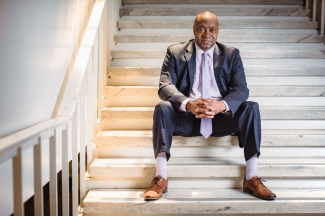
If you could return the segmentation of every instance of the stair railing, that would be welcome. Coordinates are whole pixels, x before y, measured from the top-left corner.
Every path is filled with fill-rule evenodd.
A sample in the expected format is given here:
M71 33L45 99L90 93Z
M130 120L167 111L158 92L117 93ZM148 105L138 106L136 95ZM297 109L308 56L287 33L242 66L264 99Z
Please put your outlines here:
M312 21L318 21L319 23L320 28L318 29L320 30L319 33L320 35L324 35L325 23L325 0L311 0L313 1L306 0L305 3L305 5L306 9L310 9L311 11L312 17ZM318 7L322 8L319 10L317 10ZM311 4L312 1L312 6Z
M92 158L93 141L95 137L97 124L97 119L100 114L102 91L106 77L107 41L107 31L108 27L107 22L107 5L106 0L97 0L94 4L90 18L73 65L73 67L68 79L56 117L0 139L0 163L12 163L13 187L13 197L8 197L8 199L13 199L13 206L14 216L23 216L24 212L23 163L22 152L33 147L34 189L34 216L40 216L44 215L43 195L44 174L49 173L50 208L50 215L58 216L58 201L57 174L62 168L62 215L68 216L70 211L75 216L82 210L82 201L86 193L86 177ZM70 160L72 164L71 172L72 180L72 203L70 203L72 209L69 209L69 164ZM44 155L42 149L45 144L49 144L49 167L44 162ZM110 9L115 11L115 8Z

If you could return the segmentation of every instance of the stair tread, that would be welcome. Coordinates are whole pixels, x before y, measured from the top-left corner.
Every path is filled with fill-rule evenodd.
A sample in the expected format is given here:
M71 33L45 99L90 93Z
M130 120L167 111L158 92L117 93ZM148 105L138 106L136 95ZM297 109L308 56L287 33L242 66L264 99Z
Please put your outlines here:
M97 135L98 136L151 136L152 134L152 130L109 130L107 131L99 131ZM265 135L325 135L325 130L262 130L262 134Z
M325 36L319 35L304 35L290 34L276 35L262 34L256 35L242 34L235 35L231 34L227 34L220 30L220 34L218 36L218 42L225 43L243 42L250 43L311 43L324 43L325 39ZM188 40L193 39L193 34L177 34L173 33L169 34L142 34L137 33L133 34L129 34L123 33L125 34L119 34L115 36L115 41L118 43L154 43L152 42L159 43L175 43L180 41L184 41Z
M171 0L123 0L123 4L125 5L132 4L168 4L174 5L183 4L218 4L228 4L230 5L234 4L243 5L301 5L303 4L303 0L276 0L278 1L270 0L226 0L228 1L222 0L181 0L177 1Z
M197 166L223 166L227 167L232 166L245 166L246 164L244 158L191 158L190 160L187 158L181 158L171 157L168 163L168 167L174 167L181 166L179 167L188 166L192 167ZM144 167L148 166L150 167L155 166L156 162L154 158L96 158L91 164L92 167L103 167L126 166L138 166L140 165ZM312 165L325 166L325 158L315 158L317 157L309 158L302 158L304 157L296 158L269 158L261 157L258 162L258 166L270 166L272 163L272 166L285 166L283 165L292 166L305 166Z
M253 76L261 76L265 77L270 76L279 76L277 77L286 76L325 76L325 66L311 66L305 67L291 66L274 66L271 68L268 66L246 66L245 71L246 77ZM110 77L117 76L159 76L161 71L161 67L109 67L108 73Z
M266 202L261 200L257 199L249 194L245 193L240 189L213 189L215 190L207 189L169 189L167 193L163 194L163 198L154 203L170 202L175 201L175 202L180 201L186 202L191 200L214 201L232 200L243 201L243 199L247 200L251 200L257 203L260 202ZM91 189L86 198L83 202L93 202L101 200L103 202L120 200L118 201L123 202L143 202L143 195L145 188L143 190L139 189ZM277 196L278 201L282 199L284 201L289 199L294 200L308 200L310 199L325 200L325 190L321 189L274 189L272 190Z
M323 212L323 207L325 203L325 191L322 189L303 189L295 190L277 189L271 190L277 195L277 199L271 202L267 202L256 198L249 194L245 193L240 189L171 189L159 200L152 202L143 201L143 194L146 189L130 189L126 190L120 189L91 189L84 200L84 212L88 213L92 212L128 214L150 214L154 215L161 214L170 214L174 215L183 214L193 215L210 214L226 215L233 214L257 214L266 213L270 214L293 213L316 213Z
M225 20L220 20L220 27L225 29L238 28L251 28L255 29L260 28L267 29L274 28L279 29L283 28L288 29L313 29L317 28L318 23L306 20L285 20L280 21L274 17L258 17L258 20L247 20L249 18L244 18L245 20L241 19ZM178 29L180 28L185 29L192 28L193 24L193 17L186 18L189 20L179 20L180 18L179 16L178 20L152 20L156 17L145 17L149 20L142 21L143 17L139 17L138 20L122 20L118 21L117 26L120 29L152 29L150 28L159 29ZM264 18L269 20L260 20Z
M121 8L120 15L125 16L195 16L201 12L207 10L219 16L307 16L311 13L309 9L301 8L275 8L270 7L266 8L267 7L241 8L227 7L226 5L217 8L213 5L206 5L208 6L193 8L185 7L171 8L173 7L165 8L160 8L156 7L154 8L144 7L138 8L140 7L132 8L131 7L125 8Z

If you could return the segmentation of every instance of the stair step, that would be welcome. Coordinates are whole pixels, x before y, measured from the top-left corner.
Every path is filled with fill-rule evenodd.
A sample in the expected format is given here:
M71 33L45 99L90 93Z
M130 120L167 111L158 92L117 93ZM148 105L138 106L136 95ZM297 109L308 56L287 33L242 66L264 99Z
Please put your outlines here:
M267 90L269 86L281 86L282 90L286 85L290 87L288 88L293 88L293 86L300 86L304 87L313 85L322 89L325 82L325 76L317 77L310 77L312 76L304 77L293 77L289 76L287 77L283 76L279 77L252 76L248 76L246 79L249 88L253 87L258 88L263 91L262 94ZM159 82L159 77L152 77L154 76L148 77L120 77L114 76L116 77L109 77L106 84L112 86L157 86ZM263 90L265 88L262 86L266 86L265 90ZM298 96L300 95L295 95Z
M254 43L249 43L236 42L232 43L227 43L228 46L236 47L241 52L262 51L284 51L288 50L295 51L304 52L306 51L325 50L325 45L322 43L258 43L260 42ZM118 43L114 46L114 50L119 51L162 51L166 52L167 48L173 43L137 43Z
M274 66L280 67L281 66L290 67L288 66L297 67L325 67L325 64L324 59L242 59L244 67L248 66L251 67L259 66L272 68ZM164 58L156 59L149 58L145 59L134 59L131 58L127 59L115 59L110 62L110 66L113 67L157 67L161 68Z
M306 146L310 147L315 146L325 146L325 130L262 130L262 139L261 146L266 147L285 147ZM96 139L97 147L105 146L110 147L152 147L152 131L150 130L120 131L112 130L110 131L101 131L97 134ZM213 137L206 139L202 137L191 137L173 136L172 147L210 147L214 146L223 147L227 147L238 146L238 141L237 136Z
M325 43L325 36L317 35L296 35L292 34L290 35L218 35L218 42L225 43L239 42L254 43L258 42L263 43ZM115 42L120 43L176 43L180 41L186 41L194 38L191 34L186 35L182 34L183 35L174 35L176 34L170 35L149 35L129 34L121 35L115 35Z
M281 85L277 86L261 86L249 85L250 93L250 97L268 97L272 96L279 97L289 97L287 96L296 97L301 97L306 96L313 97L311 96L317 97L321 97L325 96L325 86L296 86L292 85L284 86ZM105 88L105 93L106 97L133 96L131 97L138 96L143 96L156 97L158 101L158 87L154 86L110 86Z
M245 71L246 77L249 76L325 76L325 67L310 66L306 67L288 66L275 66L271 67L267 66L245 66ZM137 67L110 67L108 70L108 74L110 77L117 76L156 76L160 76L161 71L161 67L149 67L145 68Z
M265 120L325 120L325 107L265 107L260 107L261 118ZM106 107L102 109L101 114L102 118L113 120L133 120L131 119L138 120L152 120L153 113L154 111L154 107Z
M168 163L167 171L168 177L189 178L218 177L226 178L227 177L241 177L245 171L245 159L240 157L236 158L189 158L181 158L171 157ZM259 175L265 177L325 177L325 161L324 157L298 158L270 158L260 157L258 164ZM123 177L131 178L136 177L151 176L155 176L155 159L151 158L97 158L90 164L90 174L92 178L101 177L122 178Z
M276 0L278 1L270 0L219 0L181 0L177 1L171 0L124 0L122 1L123 5L134 4L172 4L170 5L177 4L223 4L221 5L227 4L232 5L230 4L243 5L303 5L305 1L301 0Z
M216 188L221 189L235 189L242 188L242 182L244 174L240 177L214 178L209 177L207 178L182 178L168 177L169 181L169 189L194 189L192 188L201 189L205 189L209 188L215 190ZM143 192L149 185L151 181L154 176L145 176L140 178L111 178L107 177L95 178L91 178L87 179L87 190L93 188L100 188L123 189L127 188L132 189L142 189ZM267 187L274 189L307 189L305 188L314 189L320 189L324 190L325 186L325 182L323 178L307 177L301 178L289 177L283 178L279 177L268 177L264 180L267 180Z
M236 28L256 28L271 29L269 28L275 29L279 28L294 29L318 29L318 23L316 22L300 20L286 20L282 21L276 20L241 20L221 20L220 18L219 24L221 29ZM193 25L193 20L156 20L152 21L148 20L144 21L138 20L134 21L130 20L128 21L124 20L120 20L117 24L118 29L152 29L150 28L159 29L192 29Z
M209 11L220 16L310 16L310 9L282 8L216 8L210 7L186 8L187 7L179 8L124 8L120 9L120 16L195 16L203 11Z
M243 59L262 59L266 58L275 59L303 59L307 58L318 59L325 59L325 50L243 50L239 52ZM129 58L140 59L156 58L160 59L165 57L167 51L163 50L112 50L111 55L113 59Z
M318 35L318 33L316 29L265 29L246 29L238 28L226 29L222 28L219 32L218 37L222 38L226 35L274 35L272 36L281 35ZM128 34L135 35L145 34L146 36L151 35L163 35L167 36L172 35L193 35L193 29L141 29L141 32L139 32L139 29L121 29L115 33L117 34L115 35L124 35ZM182 41L186 39L181 40Z
M163 195L162 199L152 202L147 202L143 200L143 194L145 190L133 189L118 189L114 190L110 189L91 189L83 202L84 204L83 209L85 214L88 215L99 213L107 215L144 215L149 216L158 215L175 216L180 214L197 216L200 215L212 214L221 216L232 215L264 215L268 216L275 215L288 215L293 214L301 216L306 216L315 213L323 213L325 204L325 193L323 190L311 189L289 190L291 189L276 189L272 191L277 195L276 201L268 202L256 198L249 194L245 193L239 189L217 189L213 190L209 189L171 189Z

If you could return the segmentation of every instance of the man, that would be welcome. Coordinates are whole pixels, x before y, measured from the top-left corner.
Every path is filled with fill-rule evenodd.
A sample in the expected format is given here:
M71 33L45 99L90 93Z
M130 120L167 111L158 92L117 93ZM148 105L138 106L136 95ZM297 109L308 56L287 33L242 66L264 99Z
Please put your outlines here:
M170 154L170 149L173 135L188 136L198 136L203 135L206 139L210 136L223 136L238 133L239 146L244 148L244 152L246 163L246 175L243 182L243 190L254 195L259 198L269 200L275 199L276 195L264 186L261 178L257 177L257 159L260 154L261 128L261 123L258 103L247 101L249 92L239 51L235 48L216 42L219 30L218 18L213 13L203 12L196 16L193 28L195 39L174 45L169 47L162 66L158 93L162 101L155 108L153 120L153 144L156 161L156 175L144 195L144 200L155 200L160 199L163 193L167 192L168 184L166 169Z

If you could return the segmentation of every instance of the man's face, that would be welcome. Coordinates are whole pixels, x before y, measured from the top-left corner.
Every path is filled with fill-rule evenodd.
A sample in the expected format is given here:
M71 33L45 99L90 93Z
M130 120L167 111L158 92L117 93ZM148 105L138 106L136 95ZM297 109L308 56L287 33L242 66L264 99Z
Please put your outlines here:
M195 24L193 27L193 31L195 36L195 41L198 46L203 50L206 51L213 47L217 40L218 33L219 31L218 20L213 17L207 16L204 17L199 19Z

